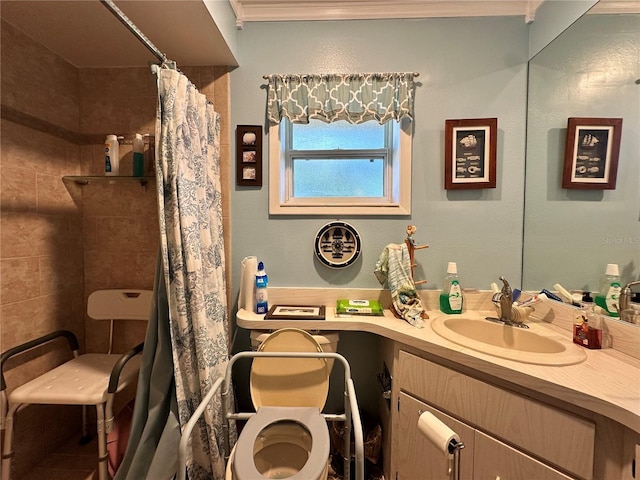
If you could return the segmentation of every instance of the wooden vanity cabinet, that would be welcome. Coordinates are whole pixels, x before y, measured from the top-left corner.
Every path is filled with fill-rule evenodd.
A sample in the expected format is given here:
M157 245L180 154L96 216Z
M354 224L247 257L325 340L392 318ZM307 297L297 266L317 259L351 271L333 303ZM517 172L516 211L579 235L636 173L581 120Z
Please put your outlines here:
M464 445L460 453L460 479L503 479L568 480L572 478L466 424L455 419L404 393L400 393L399 404L399 427L403 434L399 440L397 471L397 480L449 480L448 471L450 461L429 440L419 433L417 423L420 412L429 411L457 433Z
M392 434L390 478L401 480L431 480L448 479L444 453L438 450L416 430L420 411L430 411L456 432L465 444L461 454L461 478L465 480L521 480L593 479L595 424L589 420L575 416L532 399L497 387L407 352L400 349L394 367L394 392L397 405L392 406Z

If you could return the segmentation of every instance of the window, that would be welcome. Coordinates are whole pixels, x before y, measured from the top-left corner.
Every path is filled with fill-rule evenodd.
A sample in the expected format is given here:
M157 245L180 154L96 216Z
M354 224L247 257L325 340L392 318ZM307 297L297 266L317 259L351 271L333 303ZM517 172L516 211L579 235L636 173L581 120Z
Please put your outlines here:
M411 135L413 111L414 72L394 73L304 74L268 75L267 116L270 123L269 136L269 210L271 214L326 214L405 215L410 213L411 185Z
M270 214L360 214L405 215L410 213L411 123L390 121L382 125L375 121L353 124L343 121L328 123L318 120L310 120L308 124L294 124L284 118L279 125L271 125L269 133L269 156Z

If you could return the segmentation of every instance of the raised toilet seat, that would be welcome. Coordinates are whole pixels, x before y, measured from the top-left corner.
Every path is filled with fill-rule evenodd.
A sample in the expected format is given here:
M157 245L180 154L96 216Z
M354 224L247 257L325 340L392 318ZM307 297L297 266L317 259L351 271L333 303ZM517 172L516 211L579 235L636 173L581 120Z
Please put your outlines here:
M252 401L257 413L250 418L240 434L230 461L233 480L281 479L298 480L326 480L326 472L330 446L329 433L325 418L320 414L328 395L330 369L326 358L315 357L290 359L262 357L253 359L250 378L250 389ZM319 353L324 352L315 338L307 332L297 329L281 329L269 335L260 345L258 352L290 352Z
M249 419L242 432L235 447L231 463L236 480L253 480L265 478L286 478L290 480L315 480L326 479L327 462L330 449L330 440L326 421L317 408L313 407L261 407L256 414ZM272 447L289 449L297 447L299 451L306 450L298 466L299 472L282 476L282 469L286 470L291 465L283 466L278 463L278 453L271 452L271 457L268 462L260 462L260 452L262 448L268 449ZM260 438L263 433L275 427L275 431L269 431L264 438ZM311 445L301 445L306 439ZM234 463L235 458L245 459ZM278 432L278 426L282 426L282 430ZM292 455L287 455L290 462Z
M186 468L189 444L195 426L216 395L220 395L222 406L224 443L222 451L227 458L225 480L254 480L277 479L300 480L327 480L330 442L327 420L345 422L345 429L352 430L355 447L355 480L364 480L364 451L362 425L350 368L345 358L336 352L325 352L309 333L298 329L287 328L275 331L263 342L258 351L243 351L231 356L224 378L219 378L198 406L184 428L178 450L178 480L186 480ZM233 407L231 379L234 365L242 359L252 359L249 385L255 412L236 412ZM344 369L344 414L323 414L329 386L329 363L334 361ZM351 442L344 442L343 453L345 478L351 478ZM231 444L232 421L247 420L235 444Z

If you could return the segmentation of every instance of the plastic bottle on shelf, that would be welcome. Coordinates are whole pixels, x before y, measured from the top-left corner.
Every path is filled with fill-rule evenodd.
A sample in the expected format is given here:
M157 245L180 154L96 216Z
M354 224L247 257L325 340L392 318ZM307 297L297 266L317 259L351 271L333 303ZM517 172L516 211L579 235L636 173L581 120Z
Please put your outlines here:
M105 157L105 174L114 176L115 175L119 175L119 145L117 136L112 134L107 136L105 140L105 151L104 149Z
M258 264L258 270L255 279L255 298L256 302L255 309L255 313L260 314L265 314L269 311L268 300L268 293L267 289L268 285L268 277L264 269L264 264L260 261Z
M448 262L447 273L445 277L442 291L440 295L440 309L443 313L450 314L458 314L462 313L463 300L463 296L457 272L457 264L454 262Z
M133 177L140 177L144 176L144 143L142 135L136 132L133 142Z
M608 264L606 268L605 275L601 283L601 286L599 291L595 298L595 304L607 311L606 314L617 318L619 315L617 308L619 305L619 298L621 290L621 285L620 281L619 268L618 264Z

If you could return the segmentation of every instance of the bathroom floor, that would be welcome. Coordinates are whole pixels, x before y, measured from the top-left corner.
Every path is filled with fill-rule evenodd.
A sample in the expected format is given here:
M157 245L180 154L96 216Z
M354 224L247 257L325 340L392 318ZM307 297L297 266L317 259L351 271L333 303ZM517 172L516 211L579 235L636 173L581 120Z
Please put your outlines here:
M78 438L73 438L66 443L61 445L56 451L47 457L30 471L22 477L22 480L97 480L97 443L94 437L91 443L84 445L79 445Z

